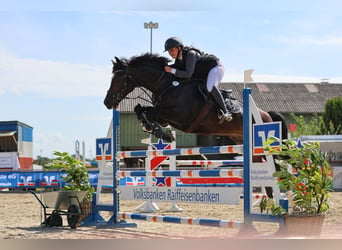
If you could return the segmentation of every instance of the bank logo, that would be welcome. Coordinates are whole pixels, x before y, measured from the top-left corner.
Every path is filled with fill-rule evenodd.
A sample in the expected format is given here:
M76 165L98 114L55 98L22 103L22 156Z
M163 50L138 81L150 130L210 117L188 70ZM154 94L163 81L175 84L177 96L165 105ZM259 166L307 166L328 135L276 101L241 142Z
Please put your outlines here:
M109 161L112 160L112 147L111 138L97 138L96 141L96 161L105 160Z
M18 186L23 187L31 187L35 186L35 182L33 176L20 176L20 181L18 182Z
M265 142L267 138L273 137L282 138L281 131L281 122L273 122L275 123L254 124L253 125L253 155L263 155L264 153L264 147L263 143ZM276 142L270 145L275 150L280 149L280 142Z

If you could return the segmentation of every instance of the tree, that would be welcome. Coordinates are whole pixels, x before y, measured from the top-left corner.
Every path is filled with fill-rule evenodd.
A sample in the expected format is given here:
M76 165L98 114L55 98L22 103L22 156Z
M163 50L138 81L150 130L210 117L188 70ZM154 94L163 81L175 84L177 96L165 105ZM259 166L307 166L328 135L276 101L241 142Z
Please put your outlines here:
M34 160L33 163L39 165L41 165L42 166L51 162L51 159L46 157L38 156L37 155L37 159Z
M342 98L339 96L327 100L325 106L325 111L323 114L323 122L321 130L322 130L323 134L341 134L342 132Z
M317 115L316 113L308 120L306 120L302 114L298 116L293 113L290 113L290 117L294 120L296 125L297 125L295 131L291 131L291 137L293 138L297 138L302 135L317 135L322 134L321 125L322 127L322 117Z
M291 136L294 138L298 137L301 135L313 135L336 134L342 134L342 98L338 96L327 100L325 106L325 110L321 117L316 112L310 119L306 119L301 115L298 116L293 113L290 113L290 117L295 121L296 126L296 130L291 132Z

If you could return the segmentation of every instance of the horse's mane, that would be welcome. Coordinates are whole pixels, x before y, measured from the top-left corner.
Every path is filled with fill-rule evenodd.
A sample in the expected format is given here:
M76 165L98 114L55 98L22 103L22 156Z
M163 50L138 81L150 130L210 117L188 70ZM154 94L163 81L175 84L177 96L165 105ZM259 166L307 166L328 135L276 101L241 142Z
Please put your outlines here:
M170 61L168 58L161 56L157 55L159 54L154 54L146 53L139 56L135 56L131 58L128 62L128 66L133 67L149 64L152 64L157 65L163 68L163 67L167 65Z

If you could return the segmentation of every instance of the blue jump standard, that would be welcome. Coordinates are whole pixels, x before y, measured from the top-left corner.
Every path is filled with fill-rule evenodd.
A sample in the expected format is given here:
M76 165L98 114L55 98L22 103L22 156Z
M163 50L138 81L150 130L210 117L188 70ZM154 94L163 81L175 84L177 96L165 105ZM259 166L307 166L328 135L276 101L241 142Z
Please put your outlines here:
M98 228L114 228L137 227L137 223L128 223L124 220L117 220L116 215L116 214L112 216L107 222L99 213L99 211L107 211L114 212L115 214L116 208L115 210L115 205L110 204L96 205L96 193L93 193L92 198L92 210L91 214L87 217L88 218L79 225L84 226L95 226Z

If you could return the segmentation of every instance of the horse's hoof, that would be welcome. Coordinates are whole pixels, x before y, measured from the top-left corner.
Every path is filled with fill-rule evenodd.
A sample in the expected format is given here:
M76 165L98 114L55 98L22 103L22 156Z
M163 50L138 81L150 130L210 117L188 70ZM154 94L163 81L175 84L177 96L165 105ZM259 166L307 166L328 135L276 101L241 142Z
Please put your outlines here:
M163 135L165 136L162 137L163 141L170 143L175 140L172 139L174 138L172 138L168 136Z
M152 132L152 134L156 136L158 138L163 138L165 134L163 130L161 128L157 127L153 127Z
M167 132L166 130L162 138L164 141L171 143L173 141L175 141L175 139L173 135L171 130L167 130Z
M145 124L141 123L142 130L145 132L152 133L152 127L144 125Z
M142 106L139 104L137 104L134 108L134 112L137 113L139 112L140 114L142 111Z

